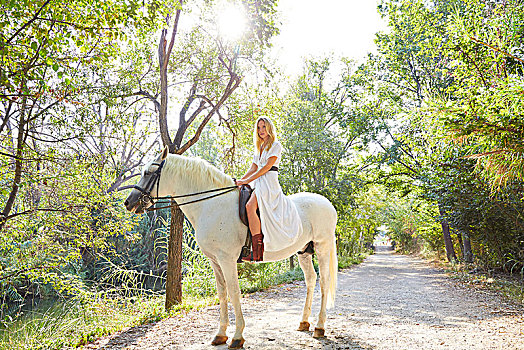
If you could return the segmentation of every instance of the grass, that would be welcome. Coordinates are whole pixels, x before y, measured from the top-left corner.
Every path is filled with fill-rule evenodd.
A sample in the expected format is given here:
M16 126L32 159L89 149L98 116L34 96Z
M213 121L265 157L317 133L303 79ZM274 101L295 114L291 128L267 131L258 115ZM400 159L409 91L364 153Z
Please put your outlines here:
M91 300L87 301L71 300L56 303L50 308L40 311L33 311L14 321L4 326L0 334L0 349L51 349L74 348L84 345L102 336L114 333L125 328L143 324L152 323L187 310L196 309L217 303L216 297L199 298L189 297L184 299L182 304L174 306L168 313L164 308L164 296L158 296Z
M479 271L476 268L474 272L471 271L470 266L458 263L451 264L447 263L445 268L448 273L450 273L451 277L470 287L477 289L484 289L498 292L505 296L506 298L515 303L524 304L524 282L522 278L504 274L496 274Z
M130 297L92 297L81 300L76 299L60 302L55 302L52 306L27 312L13 321L5 323L0 329L0 350L23 349L51 349L78 348L100 337L114 333L128 327L151 323L194 309L198 309L219 303L215 291L213 274L204 264L193 264L195 268L188 275L185 281L183 303L174 306L168 313L164 310L165 295L141 295ZM264 289L276 284L280 284L304 278L299 268L289 271L285 262L251 265L247 264L239 265L241 273L240 283L243 294Z
M445 260L445 255L441 253L439 254L430 250L423 250L417 255L428 261L435 266L445 271L454 279L471 288L489 290L499 293L511 301L523 305L524 303L524 279L518 275L512 275L501 273L495 273L492 271L483 271L473 264L468 264L461 262L449 262Z
M338 268L341 269L347 268L361 263L364 261L369 254L365 253L362 253L356 256L339 256L338 259Z
M130 297L117 297L101 294L80 300L74 299L56 303L51 307L28 312L14 320L0 327L0 350L23 349L51 349L78 348L100 337L114 333L125 328L156 322L192 309L198 309L218 303L214 285L214 279L208 262L203 260L192 265L192 270L188 272L185 279L183 303L175 306L167 313L164 308L165 295L141 295ZM288 259L281 262L257 264L239 264L239 280L242 293L251 293L277 285L304 279L303 274L297 262L295 269L290 270ZM358 264L364 260L365 254L355 257L339 257L339 269Z
M303 280L304 278L301 268L297 266L292 270L290 270L288 260L279 261L279 262L256 264L244 264L238 265L239 273L239 282L242 293L251 293L266 289L272 286L298 280Z

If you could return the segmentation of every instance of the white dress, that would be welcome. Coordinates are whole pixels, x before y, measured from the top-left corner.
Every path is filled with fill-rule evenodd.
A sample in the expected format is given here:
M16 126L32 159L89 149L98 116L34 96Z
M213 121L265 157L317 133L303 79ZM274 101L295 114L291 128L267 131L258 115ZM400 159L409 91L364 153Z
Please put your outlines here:
M261 230L265 238L263 238L265 251L278 251L284 249L293 244L302 232L302 224L296 208L293 202L285 196L278 181L278 172L274 171L269 171L253 181L254 192L256 195L260 212L261 226ZM259 169L265 165L270 157L274 156L278 157L274 165L278 167L282 151L282 145L276 140L268 151L264 149L260 155L255 151L253 162Z

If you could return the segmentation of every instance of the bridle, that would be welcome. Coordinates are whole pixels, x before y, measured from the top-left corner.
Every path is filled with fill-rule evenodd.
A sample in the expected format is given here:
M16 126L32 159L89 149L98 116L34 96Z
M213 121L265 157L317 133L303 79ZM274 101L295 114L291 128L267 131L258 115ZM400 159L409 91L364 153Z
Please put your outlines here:
M139 200L144 206L150 203L153 205L155 204L155 197L151 196L151 192L154 186L157 185L157 199L158 197L158 191L160 179L161 172L163 167L165 163L165 160L163 160L159 163L154 162L150 165L156 165L159 167L151 174L151 178L148 181L143 188L137 185L133 185L131 188L135 189L141 192L141 196Z
M160 163L154 163L150 164L159 166L151 175L151 177L143 188L137 185L131 186L131 188L138 190L142 194L139 200L145 208L147 204L151 203L150 207L145 210L151 211L168 208L176 206L178 207L216 197L232 191L238 187L236 185L213 189L199 192L182 195L172 196L167 196L159 197L158 195L161 172L165 163L165 159ZM199 195L202 194L211 193L214 192L219 192L219 193L206 197L178 204L175 200L177 198L181 198ZM150 194L156 184L157 195L154 197ZM159 207L153 207L156 203L161 204L168 204L170 205ZM172 202L160 202L158 201L163 199L168 199Z

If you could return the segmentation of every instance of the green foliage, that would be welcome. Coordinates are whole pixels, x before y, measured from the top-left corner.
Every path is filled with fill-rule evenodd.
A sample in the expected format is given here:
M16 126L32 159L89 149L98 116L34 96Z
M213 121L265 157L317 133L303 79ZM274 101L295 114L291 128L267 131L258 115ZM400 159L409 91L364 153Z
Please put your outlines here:
M39 176L34 183L28 184L27 196L19 204L18 210L27 213L14 218L5 226L0 245L2 258L0 262L0 284L7 294L2 294L3 304L15 301L13 295L6 292L16 288L19 297L28 298L57 296L64 297L75 295L85 290L85 283L82 279L83 264L87 264L89 259L97 259L96 251L109 251L114 249L114 239L118 238L132 242L137 238L129 233L137 219L126 213L119 198L107 195L103 189L92 184L89 166L69 159L67 168L50 164L40 171ZM113 180L111 176L104 177L98 173L98 178L108 184ZM37 204L47 208L57 208L50 211L39 211L34 209ZM87 254L91 251L94 255Z
M356 198L355 206L351 210L349 214L340 218L337 224L336 232L338 243L338 249L339 255L352 259L359 256L373 245L374 239L381 226L386 223L383 213L386 202L381 193L382 189L375 187L370 187L366 192L362 191Z
M252 264L245 264L238 265L240 289L244 293L249 293L265 289L273 285L280 284L297 280L303 280L303 274L301 269L297 267L293 270L289 270L289 264L288 260L282 260L282 261L270 263Z
M496 190L524 179L524 170L522 140L524 129L523 102L524 83L523 78L524 58L522 50L524 35L520 24L524 18L524 8L521 2L495 3L488 3L470 0L465 2L461 8L457 7L450 19L447 28L457 50L449 53L453 63L453 76L457 86L452 96L442 96L435 100L436 113L442 119L451 139L462 144L471 157L478 160L477 165L485 180Z
M184 294L199 297L207 297L216 295L216 285L212 268L207 257L196 247L192 249L186 245L185 246L183 265L183 290Z
M360 254L356 256L349 256L343 255L339 256L338 261L338 267L339 269L343 269L351 267L355 265L357 265L364 261L365 257L366 258L367 254Z
M352 85L347 82L352 72L352 63L345 60L339 63L344 67L339 81L329 81L327 76L332 64L329 59L306 62L305 73L292 86L284 108L279 116L282 123L282 137L285 150L281 164L283 169L280 178L284 191L288 193L307 191L322 194L334 204L340 217L348 214L354 204L354 196L362 181L356 172L357 165L352 158L352 152L361 142L362 124L350 112L347 105L351 91ZM334 88L328 89L332 84L336 84Z
M108 61L118 54L119 47L118 43L132 37L132 28L143 30L150 27L156 20L158 14L153 11L145 11L145 7L155 5L158 1L151 1L146 4L142 1L119 2L109 1L60 3L51 1L3 1L0 17L1 28L0 55L2 62L0 81L2 99L10 103L35 99L51 108L59 102L63 104L76 104L74 97L78 92L73 82L84 74L81 69L87 65L98 65Z
M131 298L92 298L81 301L75 299L60 303L55 303L51 306L45 305L28 312L21 318L16 321L1 326L0 339L0 349L51 349L74 348L79 347L93 341L98 338L121 330L125 328L159 321L182 311L201 308L218 302L215 298L185 298L182 304L175 306L169 313L165 311L163 296L150 296L142 295Z
M443 242L442 227L449 225L453 247L465 256L470 243L476 263L484 267L519 270L523 266L521 221L523 210L522 204L521 123L522 62L520 58L522 40L521 21L524 11L520 2L487 2L474 0L444 1L382 1L379 10L389 23L389 31L377 34L378 55L370 55L368 61L355 72L353 81L360 86L360 113L377 126L369 136L382 152L369 152L369 176L387 187L393 193L398 193L386 206L389 213L386 218L389 233L405 251L423 249L441 254Z

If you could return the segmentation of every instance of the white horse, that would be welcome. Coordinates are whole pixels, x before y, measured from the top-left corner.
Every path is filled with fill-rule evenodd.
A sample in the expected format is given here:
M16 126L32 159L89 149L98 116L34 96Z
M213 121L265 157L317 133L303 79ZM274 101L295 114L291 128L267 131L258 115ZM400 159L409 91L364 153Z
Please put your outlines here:
M242 334L245 324L241 309L237 267L237 259L245 242L247 231L247 227L241 222L238 212L238 189L228 193L181 207L183 212L193 226L198 244L202 251L210 260L215 276L220 307L220 321L217 334L212 342L213 346L227 342L226 330L229 323L227 307L228 294L234 308L236 329L229 348L242 348L244 341ZM311 193L298 193L290 196L296 206L302 221L303 233L294 244L279 251L264 252L263 262L277 261L287 258L304 249L310 241L313 241L319 264L321 295L321 306L313 337L323 337L326 318L326 309L333 306L337 281L337 260L335 234L337 215L333 206L324 196ZM151 205L150 194L161 197L187 194L234 185L233 179L205 161L198 159L169 154L166 148L156 161L150 163L145 166L138 184L125 201L126 208L133 213L143 213L145 209ZM299 254L299 263L304 273L307 292L301 321L298 330L303 331L309 330L310 325L308 321L311 311L312 299L317 277L313 266L311 254ZM209 197L210 193L196 196L200 198ZM180 205L195 197L189 199L179 200Z

